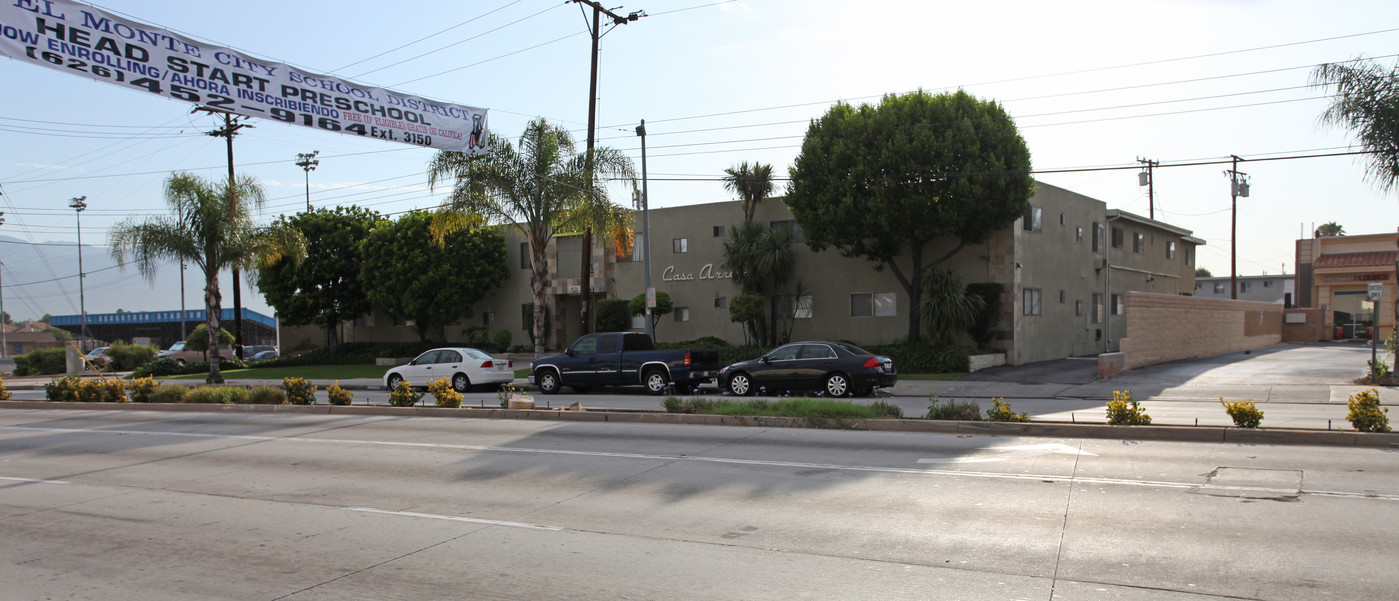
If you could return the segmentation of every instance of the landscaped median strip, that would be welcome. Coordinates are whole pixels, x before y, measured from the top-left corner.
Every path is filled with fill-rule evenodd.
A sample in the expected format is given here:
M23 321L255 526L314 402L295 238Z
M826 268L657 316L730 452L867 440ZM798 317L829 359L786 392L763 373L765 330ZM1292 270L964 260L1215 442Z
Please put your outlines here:
M1343 431L1281 429L1252 429L1200 426L1118 426L1045 422L944 421L920 419L852 419L839 422L840 428L855 430L1039 437L1234 443L1239 444L1285 444L1385 448L1399 448L1399 434ZM85 403L0 400L0 409L123 410L146 410L186 412L273 413L444 417L664 424L671 425L706 425L784 428L812 428L812 421L804 418L758 416L737 416L630 411L620 412L592 410L583 411L482 408L396 407L378 406L195 404L141 403Z

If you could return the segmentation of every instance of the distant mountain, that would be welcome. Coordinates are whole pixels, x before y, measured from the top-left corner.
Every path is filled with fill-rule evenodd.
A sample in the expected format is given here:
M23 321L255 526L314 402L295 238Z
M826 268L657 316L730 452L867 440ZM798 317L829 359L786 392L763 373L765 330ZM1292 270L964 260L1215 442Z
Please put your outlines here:
M11 236L0 235L0 288L3 292L4 309L17 321L39 318L43 315L75 315L79 313L78 256L77 247L71 242L53 241L34 243ZM86 275L83 291L88 314L134 311L176 310L181 308L180 269L174 263L160 266L153 282L144 278L132 263L119 268L106 247L84 244L82 251L83 271ZM203 276L193 264L186 266L184 286L185 308L204 309ZM267 315L274 315L262 296L249 286L242 276L242 306ZM233 307L231 274L226 270L219 276L223 308Z

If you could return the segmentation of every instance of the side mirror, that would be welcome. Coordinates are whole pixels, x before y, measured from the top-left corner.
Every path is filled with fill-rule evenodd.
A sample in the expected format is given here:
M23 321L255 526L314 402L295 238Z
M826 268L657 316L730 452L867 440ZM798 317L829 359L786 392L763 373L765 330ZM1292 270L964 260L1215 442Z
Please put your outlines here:
M565 351L566 355L570 357L575 357L576 356L576 352L571 348L570 348Z
M763 355L765 356L760 357L760 362L764 364L770 364L771 360L767 355Z
M415 359L413 360L412 360L407 364L410 366L414 366L418 364L417 360Z

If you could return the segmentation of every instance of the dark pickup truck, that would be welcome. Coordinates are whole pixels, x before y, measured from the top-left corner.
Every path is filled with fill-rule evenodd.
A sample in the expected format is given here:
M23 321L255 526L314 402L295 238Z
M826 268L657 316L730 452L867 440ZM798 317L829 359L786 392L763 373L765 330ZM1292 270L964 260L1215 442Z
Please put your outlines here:
M555 394L566 385L581 393L598 386L643 385L652 394L661 394L673 387L678 392L691 392L716 377L721 367L717 350L656 350L650 337L643 333L614 332L584 335L576 340L563 354L542 357L532 361L529 379L544 394Z

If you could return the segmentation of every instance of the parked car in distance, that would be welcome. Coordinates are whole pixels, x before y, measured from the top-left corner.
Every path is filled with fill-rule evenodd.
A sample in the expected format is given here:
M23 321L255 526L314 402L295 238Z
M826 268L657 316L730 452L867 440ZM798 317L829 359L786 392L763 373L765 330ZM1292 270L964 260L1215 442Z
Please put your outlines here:
M681 350L656 350L650 337L643 333L611 332L584 335L576 340L564 353L537 358L532 362L529 380L545 394L557 393L565 385L581 393L595 386L643 385L651 394L661 394L673 388L681 392L691 392L717 375L719 366L718 350L709 349Z
M392 368L385 373L384 382L387 389L392 390L401 382L407 382L412 386L425 388L429 380L449 377L453 391L466 392L473 386L497 386L514 381L513 361L498 359L478 349L454 347L432 349L421 354L407 364Z
M247 345L243 347L243 357L247 360L259 360L275 358L279 356L279 352L276 346L272 345Z
M111 361L111 357L105 353L110 347L96 347L86 355L86 360L99 370L106 369Z
M738 397L758 393L772 395L785 394L791 391L819 391L822 395L832 397L867 396L879 387L891 387L897 382L897 375L891 358L873 354L852 344L826 341L805 341L790 343L777 348L756 359L735 363L722 369L719 378L720 388Z
M170 349L157 353L156 359L169 358L182 365L186 363L202 361L206 360L206 354L202 351L187 350L185 341L180 341L172 345ZM234 353L231 347L221 345L219 348L219 354L222 359L230 359L234 357Z

